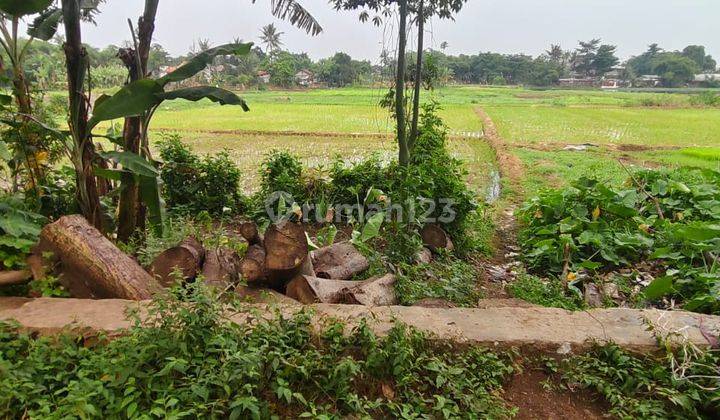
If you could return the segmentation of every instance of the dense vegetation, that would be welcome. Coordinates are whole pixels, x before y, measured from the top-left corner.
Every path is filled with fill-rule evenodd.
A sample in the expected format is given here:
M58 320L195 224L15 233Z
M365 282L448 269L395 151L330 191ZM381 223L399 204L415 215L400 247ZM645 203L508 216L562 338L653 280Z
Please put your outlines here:
M268 418L273 415L293 417L332 418L359 416L406 418L433 416L447 418L467 415L488 418L504 418L510 411L497 394L505 378L514 371L510 357L480 349L456 350L449 346L430 342L424 335L397 324L385 338L376 337L362 321L349 335L343 335L343 324L331 324L318 333L310 325L311 314L307 313L253 325L236 325L225 319L218 299L199 288L189 287L154 303L147 322L139 323L120 338L94 345L70 335L54 339L34 339L6 323L0 324L0 367L4 373L0 381L0 414L9 417L27 415L34 417L61 418L68 416L155 417L197 417ZM189 299L195 304L189 307L183 302Z
M525 249L524 256L529 267L537 272L553 272L562 276L564 280L574 280L578 272L601 273L622 267L634 268L642 261L652 263L648 270L658 277L643 292L646 299L654 300L673 295L688 310L716 313L720 310L718 255L720 248L720 189L720 173L709 170L680 169L676 170L647 170L634 172L621 188L606 185L596 180L582 178L566 189L545 191L528 202L520 212L523 228L519 236Z

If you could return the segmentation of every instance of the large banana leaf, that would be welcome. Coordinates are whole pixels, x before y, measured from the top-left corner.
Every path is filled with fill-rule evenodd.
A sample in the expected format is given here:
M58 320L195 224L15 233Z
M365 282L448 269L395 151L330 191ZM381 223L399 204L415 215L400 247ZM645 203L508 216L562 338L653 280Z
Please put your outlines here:
M244 111L250 111L245 101L234 93L224 89L208 86L199 86L197 87L185 88L159 94L157 96L163 100L186 99L184 100L197 101L203 99L208 99L223 105L240 105Z
M96 101L93 110L93 114L88 124L91 129L99 123L103 121L128 117L139 116L146 111L159 104L162 100L157 95L163 93L163 87L153 79L143 79L128 84L121 88L118 92L111 96L105 95L100 96Z
M147 207L148 213L148 221L157 234L162 235L163 233L165 216L164 211L164 203L162 202L158 177L153 178L143 176L139 178L139 187L140 197Z
M253 43L231 43L212 48L200 53L195 56L188 62L172 72L159 79L158 82L163 86L171 82L177 82L185 80L201 72L207 65L211 64L215 57L226 55L245 55L249 53L252 47Z
M105 159L113 161L122 165L123 169L136 175L141 176L157 178L159 174L158 170L152 164L142 157L140 155L130 152L108 151L99 153L98 154Z
M54 0L0 0L0 11L12 16L19 17L32 14L39 13L51 6Z
M28 28L27 35L46 41L50 40L55 34L62 19L62 10L58 8L49 8L36 17L33 22Z

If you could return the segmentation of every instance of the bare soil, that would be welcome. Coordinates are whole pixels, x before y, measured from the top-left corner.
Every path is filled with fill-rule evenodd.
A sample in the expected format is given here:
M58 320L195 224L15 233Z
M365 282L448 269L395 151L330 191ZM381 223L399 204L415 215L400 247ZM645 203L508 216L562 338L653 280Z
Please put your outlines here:
M511 405L518 407L519 411L515 418L521 420L544 420L548 419L588 420L612 418L608 413L608 405L596 395L584 390L574 392L567 389L554 389L550 390L543 386L543 382L551 378L542 371L530 369L523 372L514 377L506 388L504 398ZM551 381L556 388L557 381Z

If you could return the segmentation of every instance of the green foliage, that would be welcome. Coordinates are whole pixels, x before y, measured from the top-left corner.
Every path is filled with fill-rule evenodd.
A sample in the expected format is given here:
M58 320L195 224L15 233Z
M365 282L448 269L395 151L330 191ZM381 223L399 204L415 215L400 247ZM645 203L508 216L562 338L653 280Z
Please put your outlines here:
M709 106L711 107L720 106L720 94L710 91L705 91L690 97L690 104L698 106Z
M453 238L462 238L468 229L469 218L477 208L474 194L465 183L466 175L461 161L452 157L447 149L448 129L438 114L439 106L435 103L430 103L423 106L420 122L418 138L413 146L409 165L405 167L396 167L393 176L394 185L389 189L393 202L404 202L411 200L417 203L416 213L437 220ZM460 241L457 250L462 254L473 250L463 247L470 242Z
M524 300L528 302L547 307L555 307L570 310L578 310L584 308L584 303L582 298L579 294L567 295L561 282L555 278L544 280L529 274L522 273L513 282L508 285L508 289L513 297Z
M429 298L442 299L449 301L461 307L475 307L482 295L477 286L478 273L472 265L448 255L441 255L430 263L417 265L402 263L398 265L398 273L396 287L396 293L402 305L411 305L423 299Z
M145 416L170 417L268 418L272 416L325 418L368 417L378 418L457 417L505 418L512 412L497 395L502 383L513 371L508 357L477 348L461 350L428 341L424 335L398 324L383 338L375 336L363 321L345 336L343 324L330 324L319 332L311 326L309 313L301 313L295 317L238 325L226 321L216 297L196 284L183 289L174 289L171 296L153 303L147 321L132 328L122 336L91 347L75 336L36 339L5 323L0 324L0 361L4 374L0 379L0 414L4 417L110 417L136 418Z
M305 197L305 189L302 183L303 166L298 157L295 155L286 151L272 150L266 157L261 164L260 168L261 184L261 190L263 194L270 194L274 192L286 192L290 194L295 198L296 202L302 202Z
M245 200L239 190L241 175L240 171L230 158L226 152L200 157L193 153L187 145L183 144L178 135L174 134L167 134L158 144L160 156L164 162L160 171L160 176L163 182L163 194L168 206L178 212L196 214L201 211L206 211L215 216L219 216L229 212L241 212L246 206Z
M667 294L673 294L685 301L685 308L694 311L717 312L720 308L720 276L717 259L720 243L720 174L713 171L688 169L671 171L644 170L635 173L625 188L617 189L595 180L582 178L564 190L546 190L525 204L518 214L523 225L519 240L524 245L524 256L531 269L561 272L566 263L573 270L586 269L593 270L627 266L642 260L663 260L667 269L665 275L671 277L672 281L662 278L652 285L648 298L656 299Z
M714 419L720 409L720 391L718 387L719 377L717 367L720 363L720 357L716 351L701 351L683 346L675 351L668 350L665 358L633 355L614 344L595 347L589 354L571 357L560 365L561 378L568 383L595 391L602 395L611 405L610 414L623 419L641 418L646 419Z
M24 267L26 257L30 252L31 247L37 242L42 226L46 221L45 217L30 210L21 196L6 195L8 196L0 196L0 263L0 269L15 269Z

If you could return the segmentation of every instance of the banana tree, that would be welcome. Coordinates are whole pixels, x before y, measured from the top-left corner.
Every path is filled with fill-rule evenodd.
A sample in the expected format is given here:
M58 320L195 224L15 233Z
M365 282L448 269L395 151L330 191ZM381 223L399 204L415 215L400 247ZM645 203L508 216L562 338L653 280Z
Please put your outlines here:
M28 125L33 110L31 100L30 88L25 76L24 59L29 46L34 41L32 36L28 39L20 39L18 31L21 20L25 17L38 14L45 10L54 0L0 0L0 46L7 57L11 66L13 91L19 119L24 122L17 127L20 140L16 144L16 154L23 166L27 168L28 190L39 194L38 184L44 176L40 156L45 150L38 137Z
M88 122L88 129L92 130L101 122L124 118L141 118L140 146L141 154L127 150L116 152L98 153L101 157L118 163L123 169L111 169L95 168L96 175L121 182L121 188L125 188L121 181L131 176L133 185L137 185L140 197L148 210L148 220L155 230L161 233L163 228L163 207L160 196L159 177L149 150L148 131L153 114L163 102L168 100L183 99L193 101L208 99L221 105L239 105L245 111L249 110L245 101L234 93L225 89L209 86L202 86L174 89L170 89L173 83L181 82L194 76L205 69L217 56L244 55L250 52L253 43L233 43L219 46L200 53L185 64L174 71L157 79L147 78L130 82L112 96L102 95L95 101L92 115ZM124 147L125 143L120 139L116 139L118 145Z

